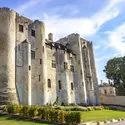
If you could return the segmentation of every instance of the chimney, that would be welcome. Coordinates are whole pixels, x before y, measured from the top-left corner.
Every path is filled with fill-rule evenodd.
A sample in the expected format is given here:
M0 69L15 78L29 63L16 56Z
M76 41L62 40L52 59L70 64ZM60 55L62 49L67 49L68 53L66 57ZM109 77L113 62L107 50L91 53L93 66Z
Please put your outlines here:
M48 40L54 41L53 40L53 35L54 34L50 33L48 35Z

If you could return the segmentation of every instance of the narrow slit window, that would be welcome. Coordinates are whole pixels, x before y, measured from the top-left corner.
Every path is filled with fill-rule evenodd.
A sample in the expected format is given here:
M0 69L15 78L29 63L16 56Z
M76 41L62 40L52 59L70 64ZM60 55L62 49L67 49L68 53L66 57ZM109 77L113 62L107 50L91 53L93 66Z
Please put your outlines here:
M44 46L42 47L43 49L43 54L44 52Z
M59 90L61 90L62 86L61 88L61 81L59 80L58 82L59 86Z
M42 64L42 59L40 59L40 64Z
M51 88L51 81L52 80L48 79L48 88Z
M29 66L29 70L31 70L31 66Z
M41 81L41 75L39 75L39 81Z
M71 81L71 90L73 90L73 83Z

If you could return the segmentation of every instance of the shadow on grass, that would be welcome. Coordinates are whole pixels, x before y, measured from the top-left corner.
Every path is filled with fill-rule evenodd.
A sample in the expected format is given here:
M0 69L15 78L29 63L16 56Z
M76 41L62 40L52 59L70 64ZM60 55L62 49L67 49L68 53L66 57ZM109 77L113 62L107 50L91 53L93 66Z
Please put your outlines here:
M0 118L5 118L7 120L14 120L18 121L29 122L39 123L43 124L41 123L46 124L54 125L58 125L60 124L49 122L50 121L41 120L37 118L34 118L34 119L22 116L16 115L10 115L4 114L0 114Z

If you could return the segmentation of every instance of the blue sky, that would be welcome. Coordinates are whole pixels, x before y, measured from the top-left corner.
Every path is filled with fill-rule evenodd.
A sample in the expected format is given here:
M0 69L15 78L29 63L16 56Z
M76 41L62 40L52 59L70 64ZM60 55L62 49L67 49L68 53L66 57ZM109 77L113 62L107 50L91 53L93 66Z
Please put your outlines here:
M30 18L34 20L37 19L44 21L46 26L46 34L50 33L48 32L53 32L55 41L61 37L63 37L74 32L79 34L84 38L93 42L94 48L95 58L97 70L98 78L100 82L101 78L102 80L106 81L105 73L103 73L104 66L105 66L107 61L111 58L115 57L124 56L125 54L125 17L124 15L125 11L124 6L125 8L125 0L0 0L0 7L8 7L13 9L19 13Z

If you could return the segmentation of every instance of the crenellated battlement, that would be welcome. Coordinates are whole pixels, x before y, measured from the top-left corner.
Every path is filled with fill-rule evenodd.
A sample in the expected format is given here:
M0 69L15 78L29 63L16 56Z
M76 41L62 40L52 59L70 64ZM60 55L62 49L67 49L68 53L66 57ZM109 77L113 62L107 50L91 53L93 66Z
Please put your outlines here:
M18 14L19 13L16 13L16 17L17 23L28 23L29 24L33 22L33 21L23 16Z
M9 17L13 15L13 17L16 13L16 12L9 8L3 7L4 8L0 8L0 16L8 16Z
M1 9L0 7L0 11L13 11L13 10L7 7L2 7Z

